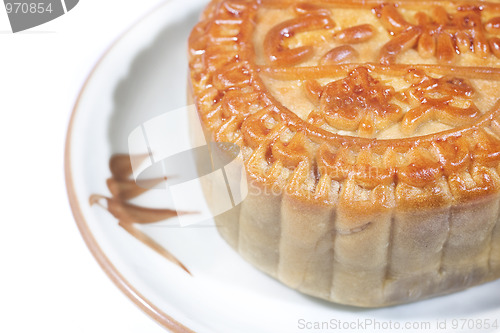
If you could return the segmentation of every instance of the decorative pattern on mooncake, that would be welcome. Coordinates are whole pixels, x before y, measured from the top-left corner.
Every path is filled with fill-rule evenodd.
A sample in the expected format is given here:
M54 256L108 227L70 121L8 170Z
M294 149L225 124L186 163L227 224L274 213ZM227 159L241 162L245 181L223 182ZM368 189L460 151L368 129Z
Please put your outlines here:
M408 302L465 288L500 277L500 230L498 226L500 177L500 4L481 1L361 1L319 0L303 2L288 0L215 0L210 3L190 36L189 51L192 92L204 129L213 140L238 144L251 184L262 191L252 194L233 212L217 219L220 233L248 261L288 285L309 294L337 302L361 306L379 306ZM268 188L281 190L269 195Z

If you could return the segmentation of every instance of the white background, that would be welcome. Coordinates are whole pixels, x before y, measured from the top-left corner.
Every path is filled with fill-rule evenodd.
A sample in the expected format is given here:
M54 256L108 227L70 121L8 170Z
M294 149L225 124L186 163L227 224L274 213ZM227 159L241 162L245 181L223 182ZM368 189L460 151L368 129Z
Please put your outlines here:
M159 4L161 0L81 0L75 8L60 18L24 32L12 34L5 10L0 6L0 174L0 193L0 332L121 332L166 332L138 308L112 283L98 265L82 240L72 216L66 194L63 165L65 136L70 114L80 89L93 66L109 45L128 27Z

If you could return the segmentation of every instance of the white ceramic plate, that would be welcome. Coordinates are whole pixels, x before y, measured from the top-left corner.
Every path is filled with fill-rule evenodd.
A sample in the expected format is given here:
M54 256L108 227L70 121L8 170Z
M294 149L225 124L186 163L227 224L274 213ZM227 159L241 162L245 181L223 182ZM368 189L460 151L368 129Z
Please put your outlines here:
M164 222L145 226L141 229L182 260L191 272L191 276L138 241L123 230L108 212L97 206L90 206L88 199L93 194L109 195L105 181L110 175L108 164L111 154L128 152L127 139L132 130L153 117L185 105L187 66L186 52L188 35L207 1L168 1L136 24L114 43L92 72L82 91L74 110L68 133L66 152L66 175L70 200L77 223L91 251L112 280L140 307L165 327L175 332L271 332L331 332L342 331L361 332L384 331L445 332L483 332L500 331L500 281L473 288L464 292L407 305L378 309L360 309L332 304L303 295L287 288L244 262L218 235L214 227L176 227ZM134 202L150 206L166 206L162 190L153 190L137 198ZM179 119L179 137L186 137L185 119Z

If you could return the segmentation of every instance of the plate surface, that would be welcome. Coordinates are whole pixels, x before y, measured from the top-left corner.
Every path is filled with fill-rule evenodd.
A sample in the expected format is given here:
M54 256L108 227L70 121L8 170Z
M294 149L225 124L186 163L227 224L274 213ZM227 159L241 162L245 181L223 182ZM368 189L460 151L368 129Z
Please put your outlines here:
M407 305L378 309L361 309L332 304L306 296L289 289L246 263L220 238L213 226L194 226L182 227L169 221L140 226L142 230L175 255L192 272L191 276L138 241L118 225L118 221L103 208L89 205L89 197L94 194L109 195L105 180L111 175L107 164L114 153L128 153L128 136L134 129L154 117L186 105L187 49L187 38L207 1L169 1L136 24L114 43L95 68L84 86L74 110L68 133L66 151L66 174L68 191L75 218L84 238L95 257L110 277L136 304L164 326L175 332L274 332L334 332L338 331L367 332L389 331L442 332L485 332L500 331L500 280L462 292ZM133 203L151 207L168 207L165 190L151 190L133 200ZM178 132L179 140L186 140L188 132L186 119L179 119Z

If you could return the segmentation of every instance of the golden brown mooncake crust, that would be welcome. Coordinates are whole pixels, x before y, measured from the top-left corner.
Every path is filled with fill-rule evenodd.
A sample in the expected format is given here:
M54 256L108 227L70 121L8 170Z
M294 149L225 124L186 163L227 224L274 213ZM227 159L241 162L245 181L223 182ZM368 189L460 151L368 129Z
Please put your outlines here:
M248 197L236 209L215 218L219 232L246 260L289 286L305 293L343 304L372 307L403 303L459 290L500 277L500 229L498 225L500 176L500 4L480 1L372 1L214 0L207 7L189 39L190 78L193 97L206 135L217 142L233 142L240 147L250 189Z

